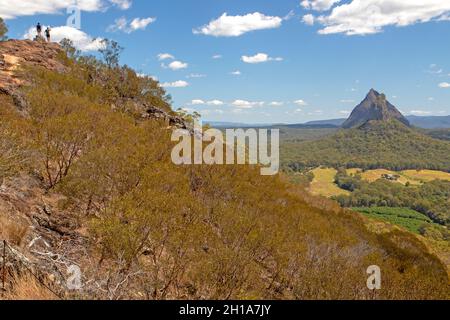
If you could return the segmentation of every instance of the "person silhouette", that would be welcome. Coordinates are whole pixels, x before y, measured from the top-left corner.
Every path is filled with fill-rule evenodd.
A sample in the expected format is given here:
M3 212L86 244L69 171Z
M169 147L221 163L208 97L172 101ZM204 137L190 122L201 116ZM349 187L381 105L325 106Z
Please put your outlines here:
M40 37L42 32L42 27L40 23L38 22L37 26L36 27L38 37Z
M45 31L45 35L46 35L47 42L50 42L51 38L51 33L50 35L51 30L50 27L47 27Z

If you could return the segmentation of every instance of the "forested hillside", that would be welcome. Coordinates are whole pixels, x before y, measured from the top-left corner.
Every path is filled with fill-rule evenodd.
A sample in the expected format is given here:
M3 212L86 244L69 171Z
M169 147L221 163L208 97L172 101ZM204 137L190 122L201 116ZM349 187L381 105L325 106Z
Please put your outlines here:
M446 171L450 171L450 142L434 139L421 133L415 129L410 128L395 120L388 121L371 121L359 128L341 130L335 134L319 140L299 143L294 141L288 141L283 144L281 152L282 162L288 167L294 170L310 167L325 166L369 169L382 168L394 170L417 169L430 169Z
M140 77L130 68L118 65L118 44L108 43L102 60L80 55L65 41L65 53L61 51L58 60L65 68L59 72L23 63L16 76L23 80L15 99L9 94L0 94L0 174L3 182L0 194L0 234L29 261L30 265L62 298L134 299L449 299L447 270L413 235L400 231L374 233L368 230L364 219L325 199L308 196L303 190L278 177L260 176L258 168L249 166L174 166L169 158L172 147L169 130L184 123L170 108L170 99L157 82L147 77ZM396 123L375 126L375 130L352 130L318 142L304 144L293 156L306 165L327 161L371 165L368 159L402 164L406 167L425 164L430 167L449 168L449 145L426 137ZM45 296L46 289L35 283L14 263L8 270L14 278L5 294L6 298L37 298ZM82 269L83 291L69 291L65 286L66 265L76 263ZM383 284L381 290L371 291L366 287L367 267L377 265L382 269ZM380 135L385 135L387 145L375 143ZM388 151L394 144L399 152L389 156ZM17 104L19 95L26 102L21 109ZM24 286L36 288L34 292L22 292ZM406 157L413 149L418 156ZM365 138L374 145L364 145Z

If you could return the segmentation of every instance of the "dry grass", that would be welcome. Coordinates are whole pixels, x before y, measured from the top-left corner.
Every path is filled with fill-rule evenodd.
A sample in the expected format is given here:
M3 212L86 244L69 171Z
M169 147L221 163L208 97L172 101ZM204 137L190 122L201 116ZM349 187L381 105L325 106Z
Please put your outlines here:
M409 177L403 174L403 172L397 172L389 170L383 169L368 170L364 172L360 169L348 169L347 172L350 175L354 175L358 173L361 174L362 179L365 180L369 182L373 182L379 179L382 179L383 174L399 175L400 177L395 181L391 181L394 182L400 183L404 185L409 182L412 185L418 185L422 183L419 180Z
M410 179L412 179L418 181L429 182L437 179L450 181L450 173L445 172L441 171L427 170L408 170L400 172L402 175Z
M12 221L5 216L0 214L0 239L5 240L12 244L20 247L22 244L26 236L28 230L28 226L24 225L24 224Z
M312 171L314 175L314 180L310 183L309 191L314 195L319 195L327 197L342 195L347 195L350 193L347 191L339 188L334 182L337 170L330 168L317 168Z
M13 288L4 295L1 299L8 300L54 300L56 299L55 295L46 288L39 283L32 275L28 274L16 278L13 282Z

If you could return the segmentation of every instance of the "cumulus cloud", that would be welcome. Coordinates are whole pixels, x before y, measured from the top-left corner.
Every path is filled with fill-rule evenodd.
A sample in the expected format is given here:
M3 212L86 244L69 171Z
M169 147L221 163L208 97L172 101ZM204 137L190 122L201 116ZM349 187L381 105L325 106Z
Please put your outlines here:
M242 74L241 71L237 70L232 72L229 74L236 76L240 76Z
M173 61L167 65L163 64L162 65L163 68L168 68L174 71L180 70L182 69L186 69L188 66L188 64L180 61Z
M423 23L435 20L442 20L450 11L450 1L434 0L421 1L401 0L352 0L351 2L335 6L329 15L321 15L317 20L325 27L318 31L321 34L330 34L343 33L347 35L363 35L379 33L383 31L384 27L391 26L403 27L419 23Z
M280 57L274 58L273 58L268 55L264 53L259 53L253 56L245 56L245 55L241 57L241 60L246 63L253 64L262 63L272 61L281 61L284 59Z
M284 105L284 102L276 101L272 101L274 102L269 103L269 105L275 107L279 107Z
M241 16L240 15L230 16L226 13L217 19L210 22L209 24L193 30L193 34L200 34L218 37L236 37L252 31L258 30L278 28L282 25L283 18L275 16L267 16L258 12L253 13Z
M53 14L58 13L71 6L77 5L81 10L90 12L94 11L98 11L102 9L104 4L103 0L79 0L81 1L73 0L22 0L18 1L4 0L0 0L0 16L5 19L12 19L21 16L27 16L39 14Z
M181 80L177 80L179 81L171 82L166 82L161 84L160 86L166 88L183 88L189 86L189 83L185 81Z
M205 101L200 99L195 99L191 101L190 104L191 105L204 105L205 103Z
M157 19L152 17L144 18L136 18L132 20L129 23L128 21L125 17L121 17L121 18L115 20L115 23L111 25L107 28L107 31L113 32L117 31L121 31L129 34L135 31L140 30L145 30L149 24L154 23Z
M129 9L132 5L132 1L130 0L109 0L111 3L123 10L125 10ZM85 0L88 1L90 0Z
M315 21L315 19L314 15L310 14L309 14L302 16L302 20L306 25L310 25L310 26L314 25Z
M299 106L306 106L308 105L307 102L303 101L305 100L300 99L295 101L294 100L294 104L298 105Z
M200 99L195 99L191 101L190 105L201 105L216 106L220 106L224 105L224 102L220 100L215 99L213 100L207 101Z
M243 100L238 99L238 100L233 101L231 104L233 107L241 109L250 109L256 107L262 106L266 103L262 102L255 102Z
M136 18L131 21L130 26L133 31L138 30L143 30L150 24L156 21L156 18L152 17L147 17L149 18Z
M207 105L212 106L220 106L224 105L224 102L220 100L214 99L216 100L213 100L206 102Z
M305 1L301 1L301 6L307 9L319 11L325 11L331 9L333 5L340 2L342 0L303 0Z
M75 5L82 11L92 12L104 10L109 4L113 4L121 9L125 10L131 7L133 1L127 0L22 0L18 1L4 0L0 0L0 16L5 19L13 19L22 16L28 16L42 14L55 14L63 12L68 8Z
M158 59L159 60L161 61L169 59L175 59L174 56L168 53L161 53L157 55Z
M450 88L450 83L444 82L443 82L439 84L439 87L442 88Z
M101 38L94 38L90 36L84 32L75 28L67 26L60 26L51 28L51 38L53 42L60 42L62 39L67 38L71 40L76 48L80 50L85 52L90 51L96 51L104 47L104 45ZM33 39L37 36L36 27L32 27L24 34L23 38L28 39ZM44 25L44 30L46 27Z

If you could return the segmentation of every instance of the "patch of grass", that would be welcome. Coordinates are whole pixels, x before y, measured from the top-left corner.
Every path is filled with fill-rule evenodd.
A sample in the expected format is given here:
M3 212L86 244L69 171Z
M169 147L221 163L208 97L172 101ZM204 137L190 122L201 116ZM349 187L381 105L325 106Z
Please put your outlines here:
M4 239L17 246L21 246L23 241L26 236L29 227L18 222L13 221L4 216L0 215L0 239Z
M391 181L394 182L400 183L404 185L405 185L409 182L412 185L418 185L422 183L417 179L412 178L405 175L404 176L402 172L397 172L389 170L383 169L368 170L363 172L361 169L348 169L347 174L351 175L360 174L363 180L365 180L369 182L373 182L379 179L382 179L382 176L386 174L395 175L401 176L395 181Z
M426 216L414 210L407 208L376 207L351 208L353 210L359 212L371 218L378 220L385 221L404 228L416 234L420 234L419 229L424 225L431 225L440 226L434 223Z
M22 301L41 300L54 300L56 299L55 295L46 288L39 283L32 275L28 274L24 274L20 276L16 275L13 282L11 290L7 291L2 297L2 299L7 300L18 300Z
M328 197L336 196L341 195L347 195L351 193L338 187L335 183L335 177L338 170L331 168L317 168L311 171L314 175L314 178L310 185L309 190L312 194L317 195Z
M410 179L419 181L428 182L435 180L445 180L450 181L450 173L445 172L441 171L429 170L406 170L401 172L401 174L405 177Z

